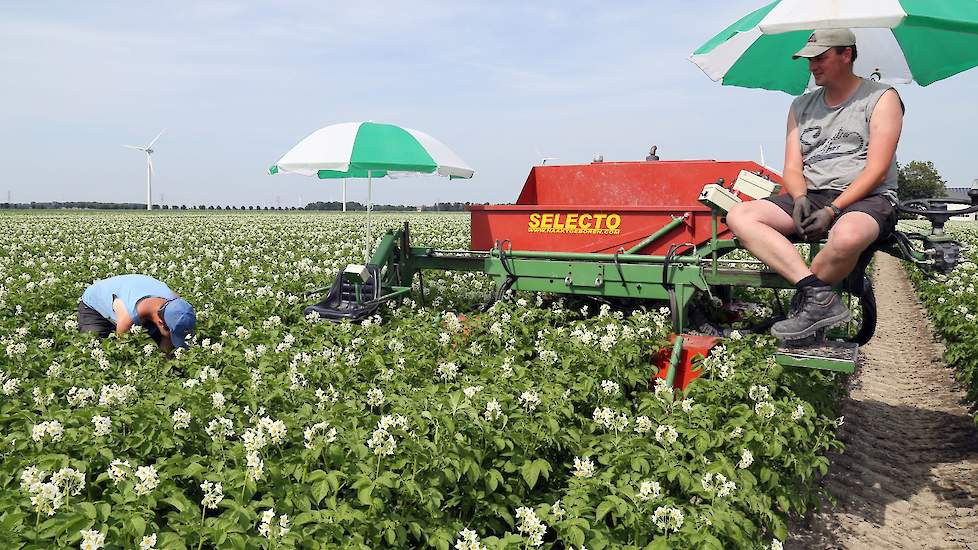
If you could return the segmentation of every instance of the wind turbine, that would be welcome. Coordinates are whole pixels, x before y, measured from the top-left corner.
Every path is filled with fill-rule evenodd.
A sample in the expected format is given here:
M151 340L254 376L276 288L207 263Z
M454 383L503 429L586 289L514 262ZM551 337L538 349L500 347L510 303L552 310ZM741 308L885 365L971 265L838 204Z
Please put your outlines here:
M146 153L147 165L147 183L146 198L147 210L152 210L152 186L151 186L153 171L153 166L151 156L154 151L152 147L162 135L165 130L164 128L147 146L143 147L128 145L123 145L123 147L139 150Z
M546 157L541 153L539 148L535 146L535 150L537 154L538 158L541 158L541 165L547 165L548 161L554 161L560 159L556 157Z

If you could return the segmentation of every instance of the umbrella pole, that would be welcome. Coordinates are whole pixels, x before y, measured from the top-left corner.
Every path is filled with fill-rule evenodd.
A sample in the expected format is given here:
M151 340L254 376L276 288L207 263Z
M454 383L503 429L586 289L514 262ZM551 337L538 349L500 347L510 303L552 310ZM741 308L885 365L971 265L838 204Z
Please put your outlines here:
M345 212L347 211L347 193L346 195L347 189L347 179L345 178L343 179L342 196L342 211Z
M372 172L368 170L368 199L367 208L366 231L366 236L367 240L364 251L365 257L365 263L370 261L369 255L370 251L369 249L371 242L371 231L370 216L372 208Z

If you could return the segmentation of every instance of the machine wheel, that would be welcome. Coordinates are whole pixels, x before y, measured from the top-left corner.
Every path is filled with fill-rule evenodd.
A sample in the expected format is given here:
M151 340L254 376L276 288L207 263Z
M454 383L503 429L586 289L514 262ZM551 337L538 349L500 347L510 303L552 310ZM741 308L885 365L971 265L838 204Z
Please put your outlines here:
M859 300L862 311L862 323L855 335L846 340L855 343L861 346L869 342L874 335L877 323L877 305L871 281L868 277L863 277L863 288Z

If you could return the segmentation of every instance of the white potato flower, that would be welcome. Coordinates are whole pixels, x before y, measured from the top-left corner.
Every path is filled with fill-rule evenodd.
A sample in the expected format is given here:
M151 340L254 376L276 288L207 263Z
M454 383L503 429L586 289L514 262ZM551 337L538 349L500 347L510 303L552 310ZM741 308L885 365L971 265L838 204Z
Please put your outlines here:
M100 531L89 529L91 530L84 530L80 531L83 540L80 546L80 550L97 550L103 548L105 543L105 534Z
M524 391L519 398L520 403L525 407L528 412L530 412L536 409L540 402L540 398L535 392L529 391Z
M496 420L503 416L502 408L497 400L493 399L487 403L485 412L483 413L486 420L491 421Z
M222 484L209 481L205 481L200 484L200 488L203 490L204 494L202 501L202 505L206 508L212 509L216 509L224 497L223 492Z
M660 506L653 512L653 523L660 529L666 531L675 531L682 527L684 520L684 516L680 509L670 506Z
M91 418L94 425L94 436L104 436L110 434L111 432L112 421L110 417L95 415Z
M377 406L381 406L384 402L384 395L383 391L379 388L372 388L367 391L366 396L366 400L368 405L372 407Z
M516 510L516 517L518 521L517 527L519 532L527 537L529 546L541 546L543 543L543 538L547 529L547 525L542 522L531 508L527 507L521 507Z
M459 369L457 364L453 362L446 362L444 363L440 363L437 368L437 373L440 378L445 381L452 381L457 377Z
M593 476L595 472L595 466L589 457L575 457L574 462L574 467L573 476L580 478L589 478Z
M212 403L213 407L217 409L223 408L226 403L226 399L222 392L213 392L211 395Z
M645 416L640 416L636 418L635 433L643 434L651 430L653 426L653 423L649 417Z
M459 534L454 546L455 550L487 550L487 547L482 544L476 532L468 529L462 529Z
M172 417L172 421L175 429L184 429L188 428L191 420L191 414L187 411L182 408L179 408L173 412Z
M661 484L657 481L643 481L640 485L638 496L639 500L646 501L655 500L661 497Z
M666 444L670 445L675 443L678 439L678 433L676 429L669 425L661 425L656 428L655 437L656 441L662 444Z
M116 459L111 462L108 472L114 483L118 484L125 480L130 472L130 462Z
M738 464L738 468L745 469L750 467L753 462L753 456L750 450L746 449L742 449L741 457Z
M139 495L144 495L148 494L159 485L159 481L158 474L154 466L150 465L151 466L140 466L134 471L134 476L138 481L134 488L135 492Z
M777 410L773 402L769 401L761 401L755 404L755 413L763 418L768 419L772 418L776 414Z

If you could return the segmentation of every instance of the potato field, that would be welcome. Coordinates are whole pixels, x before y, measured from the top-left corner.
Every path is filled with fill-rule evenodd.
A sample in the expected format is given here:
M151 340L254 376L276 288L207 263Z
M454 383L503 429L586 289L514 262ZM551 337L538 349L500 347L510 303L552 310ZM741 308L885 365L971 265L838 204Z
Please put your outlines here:
M319 322L302 316L306 291L327 286L344 265L362 260L363 215L284 213L21 213L0 214L0 548L164 549L409 548L468 549L781 548L789 516L809 510L818 500L818 480L828 469L827 451L839 449L836 405L844 384L840 376L820 371L785 370L774 363L772 337L733 335L701 365L706 373L683 392L652 383L652 355L671 333L668 314L652 304L622 310L597 302L517 292L483 312L493 285L483 274L425 273L426 295L391 305L362 325ZM192 346L168 361L144 332L100 340L76 331L76 310L81 293L94 280L125 273L144 273L162 280L196 307L199 322ZM464 214L376 215L374 235L410 220L414 242L446 248L468 248L468 216ZM934 311L976 313L973 265L943 283L965 289ZM974 357L961 372L974 383ZM926 296L941 284L924 283Z
M943 338L946 348L944 358L948 365L954 368L957 380L967 388L969 400L973 403L978 399L978 312L978 224L967 222L952 223L948 228L948 233L967 248L963 253L962 261L951 274L928 277L918 270L908 269L920 299L927 309L937 333ZM978 411L974 406L972 412Z

